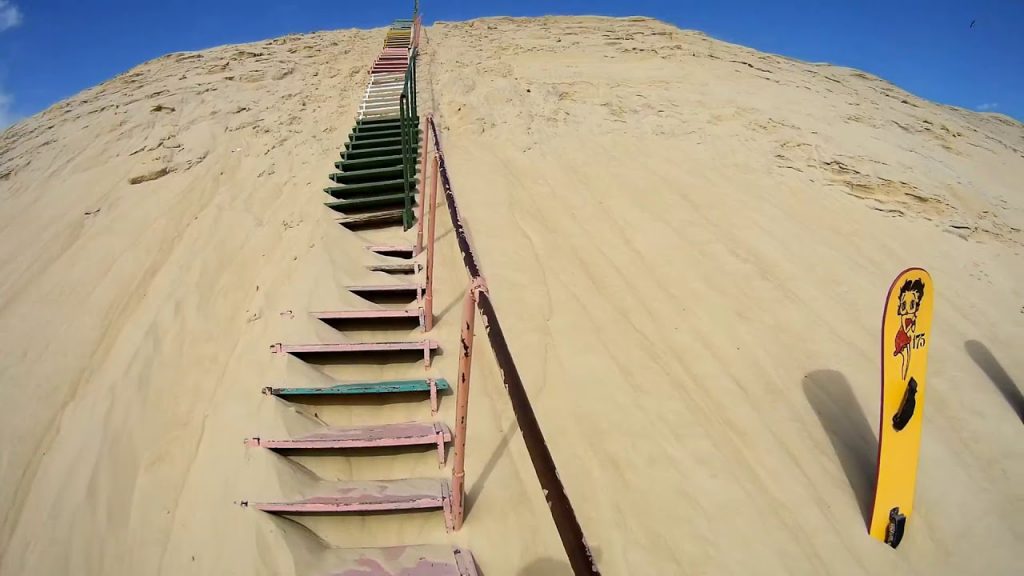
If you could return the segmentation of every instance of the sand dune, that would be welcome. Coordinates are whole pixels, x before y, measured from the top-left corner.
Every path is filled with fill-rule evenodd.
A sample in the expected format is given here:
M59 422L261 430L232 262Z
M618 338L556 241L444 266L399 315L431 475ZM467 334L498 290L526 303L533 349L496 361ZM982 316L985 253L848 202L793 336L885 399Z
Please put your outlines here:
M646 19L578 17L440 23L426 29L420 79L421 105L438 116L451 175L511 347L584 528L605 574L1015 574L1024 537L1024 448L1022 432L1024 237L1024 126L1014 120L930 103L861 71L764 54ZM157 58L0 133L0 493L0 574L306 574L328 572L337 547L456 542L470 547L486 575L560 575L569 573L485 340L477 343L467 469L471 507L464 530L450 538L436 516L312 519L301 525L238 507L238 499L297 495L323 479L436 473L432 454L291 462L242 445L245 436L302 431L318 420L341 424L423 418L421 405L309 407L287 405L259 394L264 385L401 375L393 366L320 370L266 351L274 341L338 341L343 337L306 316L308 310L358 305L343 286L372 278L365 242L396 239L395 233L355 234L335 227L320 190L349 128L383 30L320 33ZM911 264L929 268L938 286L918 500L906 540L895 552L866 536L864 513L872 487L877 416L879 315L888 281ZM443 312L435 338L454 351L459 297L467 282L449 222L441 221L437 299ZM439 356L434 371L453 378L455 354ZM452 422L453 402L444 402L441 416Z

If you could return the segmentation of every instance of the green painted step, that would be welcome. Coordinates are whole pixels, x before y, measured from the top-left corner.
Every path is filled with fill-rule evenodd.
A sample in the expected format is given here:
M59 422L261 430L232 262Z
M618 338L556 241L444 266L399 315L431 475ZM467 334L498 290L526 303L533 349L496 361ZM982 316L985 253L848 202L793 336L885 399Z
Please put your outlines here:
M393 120L389 118L385 120L381 120L374 118L363 118L365 119L355 121L356 124L383 124L389 122L398 122L397 118L393 119ZM418 121L421 119L417 118L415 119Z
M396 146L388 146L376 148L368 148L357 150L345 150L340 153L342 160L355 160L367 158L371 158L398 155L402 154L402 145ZM418 157L418 143L412 147L412 154Z
M385 123L378 123L367 125L358 125L354 126L352 132L355 133L371 133L375 132L398 131L401 129L401 125L400 121L392 121Z
M401 138L402 132L401 128L391 128L393 129L365 133L355 132L349 133L349 141L355 142L356 141L372 139ZM417 129L413 131L413 136L418 139L423 130Z
M404 180L399 179L384 181L370 182L340 186L335 186L324 188L324 192L335 198L345 199L352 197L378 195L386 193L391 193L404 192ZM410 191L418 185L417 179L410 180Z
M391 156L381 156L363 159L343 160L335 162L335 167L340 170L345 172L349 171L373 168L391 167L396 165L401 166L403 161L403 155L393 155Z
M402 147L402 141L401 137L391 137L389 138L366 139L346 142L345 145L346 150L357 150L375 148L397 146ZM420 139L416 139L417 143Z
M369 126L393 125L397 126L400 122L400 118L378 119L373 118L367 119L356 120L356 126L363 126L361 125ZM415 124L419 123L419 117L410 117L407 121Z
M355 209L369 208L399 204L404 204L405 200L405 192L383 196L374 196L344 200L337 200L325 203L326 206L334 210Z
M428 380L422 379L420 380L400 380L343 384L326 387L300 387L264 388L264 393L280 397L295 396L350 395L358 395L413 392L429 392L431 388ZM440 378L433 381L438 391L446 391L450 389L450 385L446 379Z
M402 164L394 166L333 173L328 177L333 181L340 184L346 184L402 178L405 174Z

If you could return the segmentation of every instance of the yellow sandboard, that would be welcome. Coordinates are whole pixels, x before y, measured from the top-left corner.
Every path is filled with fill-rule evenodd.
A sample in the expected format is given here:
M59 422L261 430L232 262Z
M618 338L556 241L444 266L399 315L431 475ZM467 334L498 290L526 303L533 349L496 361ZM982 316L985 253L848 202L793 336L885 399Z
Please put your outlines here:
M934 299L934 289L930 275L924 269L912 268L901 273L890 286L883 313L881 362L882 374L881 413L876 487L869 530L871 535L895 548L902 539L906 523L912 512L920 447L923 409L926 392L926 375L928 346L931 338L931 325Z

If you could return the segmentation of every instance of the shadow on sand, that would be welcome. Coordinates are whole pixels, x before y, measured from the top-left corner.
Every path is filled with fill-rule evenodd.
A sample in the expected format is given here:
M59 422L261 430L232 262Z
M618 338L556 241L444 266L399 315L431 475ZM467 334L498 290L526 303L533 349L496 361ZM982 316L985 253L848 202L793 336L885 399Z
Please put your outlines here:
M806 398L819 419L833 447L855 496L866 526L869 522L877 455L877 440L845 376L839 372L831 370L818 370L807 374L802 382Z
M965 349L970 357L985 373L1002 395L1021 421L1024 422L1024 394L990 351L983 343L975 340L967 340L964 345Z
M570 566L566 561L547 558L540 558L531 562L517 573L517 576L572 576L573 572Z

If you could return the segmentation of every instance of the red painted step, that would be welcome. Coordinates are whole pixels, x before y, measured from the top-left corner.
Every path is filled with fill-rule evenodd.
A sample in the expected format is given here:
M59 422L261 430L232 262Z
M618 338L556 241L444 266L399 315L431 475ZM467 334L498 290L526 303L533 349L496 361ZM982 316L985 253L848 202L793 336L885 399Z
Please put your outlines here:
M449 532L452 528L451 491L446 479L415 478L410 479L371 481L352 481L327 483L321 494L298 500L278 502L255 502L242 501L240 505L275 514L335 514L439 509L444 511L446 526Z

